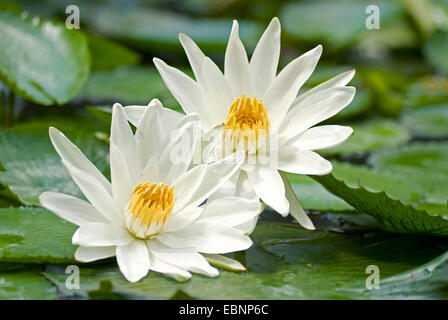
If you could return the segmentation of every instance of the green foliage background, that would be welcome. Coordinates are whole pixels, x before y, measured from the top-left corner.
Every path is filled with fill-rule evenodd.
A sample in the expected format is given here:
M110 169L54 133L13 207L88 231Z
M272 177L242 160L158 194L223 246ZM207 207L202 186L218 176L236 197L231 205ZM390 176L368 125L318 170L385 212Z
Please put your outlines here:
M3 0L0 7L0 299L179 299L443 299L448 297L447 255L448 211L448 0L313 0L252 1L190 0L183 1L139 0L125 1ZM188 34L221 66L232 19L240 21L240 35L250 53L270 19L278 15L282 24L282 46L281 67L300 54L320 43L324 45L324 53L317 68L303 91L342 72L356 67L357 72L352 84L358 89L355 99L344 111L326 122L353 126L355 133L344 145L321 152L335 164L333 174L320 177L288 175L295 192L317 227L315 232L303 230L289 218L281 219L267 207L253 235L255 245L247 251L230 255L248 266L248 272L238 273L223 270L216 280L197 275L183 284L152 272L137 284L129 284L119 272L113 259L87 264L74 262L71 240L74 226L39 207L38 195L44 191L51 190L82 196L63 167L48 138L48 126L55 126L68 135L108 177L108 138L112 103L145 105L153 98L159 98L166 106L181 110L152 65L152 57L157 56L189 73L187 60L177 39L179 31ZM75 263L82 269L80 290L67 290L65 267ZM377 264L381 273L381 289L366 290L366 268ZM80 30L65 28L66 6L76 4L80 10ZM380 11L380 29L366 29L367 5L377 5Z

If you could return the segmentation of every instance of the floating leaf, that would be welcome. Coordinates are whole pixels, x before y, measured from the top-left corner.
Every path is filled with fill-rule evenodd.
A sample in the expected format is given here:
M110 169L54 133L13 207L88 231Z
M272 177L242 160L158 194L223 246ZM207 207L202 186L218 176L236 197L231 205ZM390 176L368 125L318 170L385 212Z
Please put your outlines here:
M8 208L6 209L0 209L0 262L5 263L73 263L75 246L71 245L71 239L73 234L76 229L76 226L66 221L61 219L47 210L35 208Z
M377 5L381 14L381 26L382 26L400 17L404 9L398 4L394 2L384 2L372 1L368 3L351 0L345 0L336 2L332 1L305 1L289 3L282 8L280 15L284 30L288 33L300 39L304 39L310 41L325 41L334 47L339 47L347 45L355 41L366 28L366 20L367 16L365 12L368 5Z
M448 137L448 104L446 103L441 104L424 106L404 112L401 118L403 123L417 136L428 137L434 137L438 138L443 137Z
M99 71L110 70L120 66L128 65L132 65L137 63L141 60L141 56L137 53L106 38L95 36L89 33L88 39L89 43L89 47L91 55L91 71Z
M26 270L1 272L0 279L0 300L54 300L59 298L56 292L56 287L50 282L43 277L40 273L40 268L27 268Z
M23 124L5 132L0 132L0 149L4 152L0 152L0 162L6 171L0 171L0 183L7 186L19 198L21 202L27 205L40 205L38 198L43 191L56 191L80 196L80 191L74 183L63 166L60 158L52 146L48 133L49 126L55 126L67 135L74 143L78 145L88 158L96 164L107 176L109 166L107 145L95 138L93 133L98 127L97 123L82 117L76 117L69 119L46 118Z
M373 155L369 161L377 170L401 179L414 186L420 188L426 202L431 202L437 204L446 204L448 199L448 143L415 143L398 149L385 151Z
M288 179L302 206L307 210L334 211L354 210L354 208L352 207L343 200L333 195L318 183L309 177L302 175L288 174Z
M197 299L334 299L360 298L360 294L347 293L344 288L356 288L363 284L366 278L365 270L368 265L374 264L379 266L382 278L407 270L423 263L443 252L443 248L437 248L438 239L433 239L416 236L398 236L381 233L367 236L355 235L344 235L322 232L310 232L291 225L281 225L270 223L259 223L252 237L255 244L243 254L248 271L241 273L220 270L220 275L216 278L209 278L196 274L188 281L181 283L153 272L137 283L130 283L124 279L116 266L95 266L83 265L81 269L82 279L79 290L66 290L65 285L66 275L63 269L52 267L46 269L45 276L58 285L59 290L68 295L76 294L86 298L91 291L97 291L100 286L99 281L109 281L112 285L112 293L128 298L147 299L162 298L167 299L181 295Z
M155 68L135 66L125 66L109 71L96 72L92 74L83 90L78 98L84 100L95 103L108 103L111 105L116 102L126 105L146 105L154 98L158 98L166 106L172 107L177 105L177 102L166 87L161 77Z
M448 31L437 31L427 40L424 46L424 52L429 62L433 65L436 70L440 73L448 74L448 62L446 58L448 55Z
M91 6L86 12L84 16L87 22L92 28L105 35L123 40L139 48L155 51L156 50L165 49L182 51L178 38L179 31L190 36L202 49L207 50L220 51L224 49L227 43L231 28L231 19L193 19L181 14L149 8L139 8L128 6ZM240 36L242 40L249 48L253 48L263 29L260 25L254 22L240 20Z
M406 299L410 299L414 300L423 299L448 299L448 293L446 279L446 275L448 271L448 252L423 265L403 273L386 278L381 280L379 289L368 291L361 289L355 290L366 297L364 298L391 299L397 300Z
M68 30L63 24L42 19L38 17L30 17L26 18L9 12L0 12L0 40L2 44L0 48L0 78L18 94L37 103L45 105L66 103L76 95L87 79L89 72L89 55L87 41L84 35L74 30Z
M443 210L439 210L435 212L426 207L428 211L419 209L413 204L418 202L424 196L420 187L398 178L370 170L366 168L362 168L349 165L338 165L335 169L332 174L321 176L313 176L313 178L323 185L326 189L343 199L359 211L369 214L376 218L381 226L388 231L404 233L419 233L443 236L448 236L448 208L446 205Z
M374 150L399 146L405 144L410 138L410 132L406 127L393 121L387 120L374 120L359 124L355 124L351 125L354 131L353 136L349 138L346 142L334 148L323 150L320 152L325 155L342 154L352 154L361 153Z

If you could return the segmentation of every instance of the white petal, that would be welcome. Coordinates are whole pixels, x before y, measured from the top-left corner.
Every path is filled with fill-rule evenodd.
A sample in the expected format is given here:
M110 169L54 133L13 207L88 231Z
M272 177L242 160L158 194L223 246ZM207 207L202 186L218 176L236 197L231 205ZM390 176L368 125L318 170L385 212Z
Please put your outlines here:
M178 267L187 270L191 272L203 274L210 277L214 277L218 276L219 272L215 268L211 267L204 257L200 254L193 250L172 248L168 247L156 240L148 242L148 248L151 253L161 260Z
M257 199L252 199L252 200L235 197L224 197L226 198L217 199L207 203L204 207L204 212L198 220L198 222L204 222L212 224L219 224L234 227L249 220L251 220L259 214L261 210L261 202Z
M138 151L135 139L131 128L126 118L122 106L116 103L113 107L110 140L110 164L112 187L112 194L118 205L119 210L123 210L126 205L133 188L132 182L136 181L140 167L138 161Z
M231 176L237 172L241 166L244 160L245 156L245 152L241 150L221 160L215 162L211 164L207 165L206 170L205 176L203 178L202 182L196 192L191 198L190 203L198 205L204 201L227 181Z
M113 197L118 207L119 211L124 212L125 209L130 196L135 186L133 182L135 183L136 177L132 178L128 170L128 164L124 158L121 152L116 145L112 144L110 146L110 157L111 175L111 179L113 183Z
M222 255L216 254L203 254L203 255L207 260L210 264L226 269L232 271L246 271L247 269L238 261Z
M319 91L335 87L342 87L347 85L352 79L355 74L355 70L349 70L338 75L312 88L306 91L305 93L301 94L294 100L293 105L294 106L309 96Z
M161 115L162 119L161 121L163 124L162 130L166 133L171 128L171 124L174 124L182 118L183 114L179 112L172 110L168 108L164 108L161 103L158 99L152 99L147 106L126 106L122 108L128 121L138 128L141 120L146 110L154 106L162 106L162 111Z
M164 226L162 230L164 232L172 232L177 231L184 228L192 223L199 218L203 211L203 209L199 207L195 206L189 206L177 212L172 214L168 217Z
M87 247L92 247L115 246L126 245L134 239L129 233L126 229L108 224L102 223L90 223L83 225L77 230L73 236L72 240L73 244L79 245Z
M205 124L210 127L214 125L213 120L213 115L209 113L209 109L206 104L203 91L200 85L182 72L168 65L160 59L154 58L154 63L166 85L186 113L197 113Z
M136 142L131 128L126 118L121 105L116 103L113 107L112 116L111 130L110 137L110 144L116 145L122 156L128 165L128 171L134 178L139 170L138 161L138 154Z
M287 114L280 133L281 138L286 139L290 139L300 134L314 125L331 117L340 111L352 101L356 91L354 87L337 87L319 91L305 99L297 105Z
M259 215L256 215L256 216L234 227L238 230L242 232L246 235L251 235L255 228L258 221Z
M286 192L286 197L289 202L290 206L290 213L293 217L300 225L309 230L316 230L310 218L306 214L304 210L300 204L292 188L285 172L280 172L280 174L284 183Z
M162 111L162 106L158 100L150 106L148 106L140 121L135 134L136 143L139 151L140 168L144 168L150 159L157 156L162 150L162 121L161 117ZM136 158L138 154L134 154L134 158Z
M322 46L319 45L315 48L302 55L291 62L282 70L272 82L264 96L262 97L263 103L266 108L269 118L271 128L276 129L278 127L289 108L296 97L300 88L308 79L314 70L322 52Z
M106 218L115 224L120 225L123 223L123 216L116 202L112 196L99 181L95 179L89 174L73 166L69 163L66 163L63 159L63 163L68 170L72 178L90 203Z
M130 106L124 106L123 109L125 115L127 120L133 125L137 128L141 119L141 118L146 110L147 110L148 106L144 106L132 105Z
M107 221L90 203L72 196L60 193L52 192L45 192L40 195L39 199L42 206L51 211L63 219L79 226L86 223L99 222L103 223Z
M95 166L95 165L88 160L84 154L80 151L78 147L71 142L65 135L54 127L50 127L49 132L50 138L55 149L62 159L69 163L74 167L87 173L99 182L108 193L112 192L111 184L104 176Z
M187 171L191 163L193 155L196 145L200 143L201 133L202 133L199 118L196 114L189 114L182 119L171 132L163 144L163 149L158 160L158 166L161 173L160 177L165 183L170 184Z
M214 117L215 124L219 124L225 122L226 116L231 105L235 101L231 86L214 62L209 58L204 58L202 66L202 78L200 83L204 90L209 113Z
M173 278L178 281L183 281L187 280L191 278L191 274L187 271L165 262L159 259L154 255L148 250L148 251L150 259L150 269L157 272L165 274Z
M299 174L316 175L323 175L327 174L331 172L332 168L331 162L325 159L316 153L312 151L306 150L302 150L290 148L287 152L280 152L278 166L280 170L287 172Z
M348 139L353 133L353 129L349 126L329 125L320 126L311 128L307 130L302 134L291 140L290 145L297 149L304 150L319 150L334 147L342 143Z
M146 276L149 270L150 265L150 261L148 251L145 243L143 240L135 239L126 245L118 246L116 250L116 255L119 268L122 273L128 281L132 282L136 282Z
M254 89L254 95L257 97L261 97L267 89L275 77L277 69L280 53L280 36L281 28L279 18L273 18L260 39L251 58L250 67Z
M197 81L199 81L200 77L203 60L205 59L205 55L203 53L200 49L192 39L186 35L182 33L179 34L179 39L187 55L189 62Z
M285 190L283 182L277 170L266 166L254 166L254 168L247 172L249 179L251 182L257 195L268 205L273 209L281 214L281 215L286 216L289 212L289 205L287 200L285 196Z
M174 197L176 200L173 209L173 214L179 211L189 204L194 204L192 198L195 194L200 186L203 182L204 177L207 171L207 165L199 165L188 171L181 176L173 182L174 190Z
M177 232L169 233L163 233L158 235L157 239L169 247L176 248L192 248L199 252L206 253L218 254L244 250L248 248L252 245L251 239L237 229L225 226L196 222Z
M116 248L115 246L105 247L84 247L80 246L75 252L75 258L77 261L84 262L91 262L108 258L113 257L115 256L116 252Z
M249 63L245 49L238 35L238 22L234 20L231 32L225 54L225 65L224 69L226 78L231 86L233 91L234 97L240 97L244 94L249 97L253 96L252 81L250 71Z
M243 170L239 170L230 178L217 190L210 196L208 197L208 201L211 201L217 199L230 196L235 197L250 199L258 198L249 179L248 178L247 173Z

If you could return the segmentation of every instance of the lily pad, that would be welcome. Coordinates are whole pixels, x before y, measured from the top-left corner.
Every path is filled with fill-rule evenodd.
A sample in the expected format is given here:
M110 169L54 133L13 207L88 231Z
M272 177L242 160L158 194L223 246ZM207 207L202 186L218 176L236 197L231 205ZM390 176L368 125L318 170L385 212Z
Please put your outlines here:
M427 40L424 46L424 52L428 60L434 67L437 71L448 75L448 62L446 58L448 55L448 31L437 31Z
M312 176L315 180L322 184L326 189L341 198L358 210L371 215L377 219L380 226L389 231L403 233L418 233L442 236L448 236L448 206L430 206L426 205L424 209L417 208L418 202L426 198L420 186L410 183L405 179L370 170L365 168L348 165L335 166L333 173L323 176Z
M387 278L381 281L380 289L368 291L359 288L358 292L364 294L366 298L395 299L410 299L414 300L423 299L448 299L448 290L446 284L446 275L448 271L448 252L423 265L403 273L398 274Z
M333 211L339 211L354 210L354 208L341 199L335 196L329 192L322 186L309 177L304 175L288 174L288 178L294 191L303 207L308 210Z
M5 263L23 263L27 264L46 263L71 263L75 262L73 255L75 248L71 243L71 239L73 234L76 229L76 226L66 221L61 219L52 213L46 210L37 208L8 208L6 209L0 209L0 262Z
M432 137L439 138L448 137L448 104L442 104L423 106L403 113L401 120L416 136L425 137Z
M182 51L178 38L179 31L187 34L205 50L220 51L224 49L227 43L232 23L230 19L195 19L181 14L149 8L126 6L112 6L90 6L85 12L84 19L89 26L104 35L121 40L141 49L153 51L163 49ZM257 40L261 34L263 27L253 21L240 21L240 36L243 42L250 48L254 48Z
M421 189L424 196L425 202L446 205L448 198L448 165L448 144L444 143L415 143L396 150L390 150L378 153L372 156L369 160L376 170L383 172L388 175L396 177L408 182L408 183Z
M346 142L334 148L327 149L320 151L323 155L346 154L353 154L366 152L385 148L396 147L405 144L410 138L410 132L405 126L389 120L373 120L359 124L355 124L351 125L354 131L353 136L349 138Z
M99 281L109 281L112 286L112 292L126 298L149 299L159 298L168 299L181 295L197 299L354 299L363 297L345 290L349 288L356 288L363 284L367 278L366 267L373 264L378 265L381 271L381 276L386 277L407 270L423 263L441 253L443 249L437 247L438 240L415 236L393 236L382 233L368 236L356 235L351 236L322 232L310 232L291 225L281 225L270 223L260 223L252 236L256 244L240 256L248 268L248 272L238 273L221 270L218 278L208 278L197 274L182 284L153 272L137 283L128 283L119 272L116 266L91 266L85 265L80 268L81 275L80 290L68 291L65 287L66 274L62 268L50 267L45 272L45 276L57 285L59 290L65 294L77 295L86 298L91 291L97 291L100 286Z
M395 2L381 2L377 1L363 2L351 0L346 0L337 2L331 1L309 1L293 2L284 6L280 12L280 16L285 32L299 39L304 39L310 41L323 41L327 42L334 47L341 47L349 44L355 41L366 28L366 19L368 16L365 12L368 5L377 5L381 14L381 24L382 26L398 18L403 12L403 8Z
M0 153L0 162L6 171L0 171L0 183L8 187L20 200L25 205L40 205L38 198L43 191L54 191L81 196L79 189L74 183L63 166L60 158L51 144L48 133L49 126L55 126L66 134L74 143L78 145L88 158L96 164L98 168L108 175L108 146L94 137L94 133L98 128L98 124L90 119L75 116L73 119L45 118L22 124L7 131L0 132L0 147L3 152Z
M137 53L125 47L106 38L101 37L89 34L88 39L91 58L91 71L99 71L110 70L120 66L137 64L141 60L141 56Z
M16 93L30 100L43 105L58 104L64 104L73 98L83 86L89 74L89 56L87 40L83 34L66 28L64 24L36 17L26 17L25 13L20 16L12 12L0 12L0 27L2 31L0 35L0 79L6 83Z
M165 85L156 69L151 67L131 66L123 66L110 71L93 72L86 85L78 97L78 100L85 101L96 104L112 104L116 102L126 105L146 105L154 98L158 98L166 106L172 107L178 104Z
M26 270L2 272L0 276L0 300L54 300L59 298L56 292L56 287L49 281L43 277L40 273L41 272L40 268L34 267L36 268L29 268Z

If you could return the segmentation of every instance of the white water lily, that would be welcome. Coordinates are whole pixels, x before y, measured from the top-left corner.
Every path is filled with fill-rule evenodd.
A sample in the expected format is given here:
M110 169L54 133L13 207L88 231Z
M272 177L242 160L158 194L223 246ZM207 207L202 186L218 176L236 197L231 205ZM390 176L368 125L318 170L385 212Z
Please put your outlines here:
M238 22L234 21L225 54L224 75L214 62L202 52L196 44L186 35L180 33L179 38L186 53L195 77L196 81L157 58L153 60L165 83L187 114L194 113L198 114L203 126L207 129L221 125L223 145L244 150L248 156L258 156L265 152L268 144L272 147L275 139L277 160L275 165L266 165L258 161L254 164L244 165L215 196L230 195L258 195L265 203L284 216L290 213L303 226L308 229L314 229L313 224L300 205L288 181L285 171L297 174L318 175L328 174L332 169L331 163L313 151L333 147L345 141L354 131L348 126L328 125L313 127L317 124L335 115L351 102L355 94L355 88L346 86L355 74L353 70L341 74L297 96L300 88L311 75L320 57L322 50L320 45L297 58L291 62L277 74L277 69L280 52L280 21L274 18L260 39L250 60L238 35Z
M244 153L238 152L223 160L190 168L190 152L183 155L185 161L173 162L170 154L183 136L188 135L194 145L194 126L199 118L194 114L177 117L176 122L164 125L173 115L171 111L162 107L158 100L153 100L138 119L142 123L134 134L126 118L124 109L118 103L113 107L110 142L111 183L103 175L68 138L55 128L50 128L50 138L63 163L88 201L62 193L46 192L39 197L43 206L62 218L79 226L72 239L73 244L81 246L76 250L75 257L80 262L89 262L115 256L122 274L131 282L139 281L151 270L169 275L179 279L191 278L190 272L199 273L213 277L218 275L218 271L209 264L206 258L223 264L230 263L237 269L242 266L230 259L215 255L246 249L252 245L251 239L235 227L260 213L260 201L229 197L203 202L238 170L244 158ZM131 107L125 112L131 117L135 108Z

